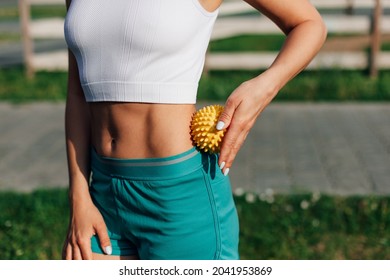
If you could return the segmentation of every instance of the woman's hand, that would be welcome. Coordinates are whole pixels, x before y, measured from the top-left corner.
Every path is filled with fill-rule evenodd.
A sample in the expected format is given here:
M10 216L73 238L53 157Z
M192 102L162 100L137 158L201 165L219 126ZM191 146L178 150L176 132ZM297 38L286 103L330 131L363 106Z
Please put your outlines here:
M297 0L293 1L287 0L267 1L269 0L243 0L261 12L273 21L287 36L285 41L278 55L270 67L260 75L255 78L243 83L231 94L226 103L225 108L220 117L217 129L228 129L223 141L219 161L219 165L226 176L236 156L257 118L260 114L276 95L283 86L303 69L307 66L320 49L326 38L326 28L322 19L318 12L308 0Z
M67 236L63 247L62 258L68 260L82 260L80 259L88 260L92 260L91 237L97 233L101 246L107 255L111 255L112 250L105 223L102 216L96 207L90 202L86 203L85 201L77 205L73 205Z
M229 173L230 168L237 154L258 117L265 108L277 94L277 90L273 89L270 82L268 80L266 73L243 83L237 88L232 93L227 100L225 106L224 110L221 114L217 125L217 129L228 129L224 137L219 158L219 165L225 176Z

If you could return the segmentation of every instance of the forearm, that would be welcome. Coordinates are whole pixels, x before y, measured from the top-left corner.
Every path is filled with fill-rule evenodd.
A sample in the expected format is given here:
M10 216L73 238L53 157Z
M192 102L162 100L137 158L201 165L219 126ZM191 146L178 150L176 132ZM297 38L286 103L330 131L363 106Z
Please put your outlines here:
M89 133L90 129L89 121L86 115L86 108L77 103L76 99L71 97L72 98L68 98L65 118L67 155L68 163L69 182L72 193L78 191L82 191L87 190L90 171L89 164L89 151L90 147L89 142L90 137Z
M90 169L89 157L90 153L90 118L88 105L84 98L82 90L79 81L77 67L73 56L70 52L69 57L69 68L68 89L68 93L66 105L65 118L66 145L67 151L68 168L70 191L69 193L71 200L81 197L89 197L88 188Z
M70 189L69 195L72 204L75 199L89 197L88 188L88 184L90 172L89 161L90 137L90 119L88 106L84 98L83 92L81 87L76 59L73 54L69 50L68 61L69 66L68 73L68 91L66 103L65 118L65 125L66 143L68 166L69 183ZM69 9L72 0L66 0L66 8Z
M261 88L267 91L272 98L285 84L306 67L318 52L325 41L327 32L326 28L321 16L312 4L306 0L296 0L292 1L286 0L271 1L265 0L244 0L249 4L272 20L287 36L286 40L279 53L272 65L255 80L262 84Z
M300 24L290 31L286 39L284 44L275 60L268 70L263 73L271 78L265 80L272 81L272 89L271 91L276 95L279 90L289 81L306 67L319 51L326 38L326 28L321 20L311 20Z

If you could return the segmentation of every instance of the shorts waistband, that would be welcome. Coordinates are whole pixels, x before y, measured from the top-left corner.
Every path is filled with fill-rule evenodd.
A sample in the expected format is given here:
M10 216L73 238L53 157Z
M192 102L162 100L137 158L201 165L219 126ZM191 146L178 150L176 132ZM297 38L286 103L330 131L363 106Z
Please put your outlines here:
M154 180L155 179L164 179L180 177L190 173L202 167L202 163L207 155L202 153L194 147L187 151L173 156L158 158L126 159L106 157L97 154L94 148L91 152L91 163L92 171L97 170L108 175L130 179Z

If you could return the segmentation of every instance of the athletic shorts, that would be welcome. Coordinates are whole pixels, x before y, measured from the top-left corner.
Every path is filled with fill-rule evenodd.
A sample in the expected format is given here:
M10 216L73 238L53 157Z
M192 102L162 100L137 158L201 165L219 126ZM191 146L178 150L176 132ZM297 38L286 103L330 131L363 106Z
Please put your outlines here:
M238 249L239 229L237 213L233 199L229 177L223 175L218 166L218 155L212 155L204 153L193 148L181 154L164 158L130 159L122 159L102 157L92 150L91 161L92 177L91 175L90 193L94 203L104 217L111 243L113 255L121 255L125 256L136 255L141 259L156 260L168 259L172 260L181 259L239 259ZM92 236L91 243L93 252L104 254L97 236Z

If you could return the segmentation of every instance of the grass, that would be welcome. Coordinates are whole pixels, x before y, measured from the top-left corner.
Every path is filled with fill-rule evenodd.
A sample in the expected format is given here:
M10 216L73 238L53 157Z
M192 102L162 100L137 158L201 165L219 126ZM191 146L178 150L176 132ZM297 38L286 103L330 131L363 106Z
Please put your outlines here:
M235 197L240 220L240 253L242 259L390 259L390 197L342 197L320 196L316 194L265 196L258 197L249 193L244 195ZM62 243L65 236L68 219L68 211L67 192L63 189L53 189L51 190L39 190L29 194L21 194L6 192L0 192L0 247L0 259L60 259Z
M31 8L31 18L34 19L38 19L48 17L65 17L66 13L65 0L63 5L33 5ZM10 6L8 7L2 7L0 10L0 21L8 21L19 20L19 14L18 7L16 6Z
M40 100L48 100L53 101L60 100L64 100L66 95L66 89L67 73L63 72L37 72L35 78L31 80L25 79L23 70L20 66L15 68L0 69L0 100L5 100L15 102L24 102Z
M276 101L390 101L390 71L382 71L377 79L370 79L364 71L345 71L336 69L331 71L304 71L286 85L276 97ZM41 101L60 101L65 99L66 95L67 72L37 72L35 79L31 80L25 79L24 75L23 68L19 67L18 68L0 69L0 101L20 102ZM259 73L255 71L213 71L203 76L200 82L198 100L225 101L228 96L240 83L253 77Z
M66 14L66 11L65 0L63 5L36 5L31 7L31 16L33 19L49 17L59 17L64 18Z
M241 253L245 259L255 259L259 257L263 259L388 259L390 255L389 222L390 224L389 207L390 199L385 197L339 197L308 195L294 195L292 196L279 196L268 202L258 200L250 204L245 202L245 197L237 198L237 205L241 220Z
M64 239L64 230L67 225L68 215L68 204L66 198L66 194L64 190L54 190L50 191L39 191L29 194L0 193L0 237L2 241L0 244L0 259L59 259L62 243Z
M0 36L0 44L11 42L16 42L21 40L21 36L19 34L13 33L1 33Z
M209 45L209 51L212 52L258 52L279 51L283 44L286 37L282 34L246 34L244 35L234 36L230 38L219 39L211 41ZM328 40L331 39L341 39L349 37L356 37L356 34L344 33L332 33L327 36ZM388 39L382 41L382 50L386 51L390 50L390 43ZM369 51L369 46L362 45L361 48L362 51Z
M0 21L7 21L14 20L18 20L19 12L18 13L18 8L15 6L11 7L2 7L0 10Z
M362 71L345 71L336 69L331 71L322 70L320 71L304 71L287 84L280 92L275 100L278 101L390 101L390 71L382 71L378 79L371 79ZM199 99L225 100L230 93L242 82L251 78L258 74L258 72L252 71L212 71L209 75L202 78L199 89Z
M285 39L284 35L270 35L245 35L237 36L230 38L211 41L209 47L210 52L245 52L268 51L276 51L280 49Z
M382 44L381 49L384 51L390 51L390 42L386 42Z

